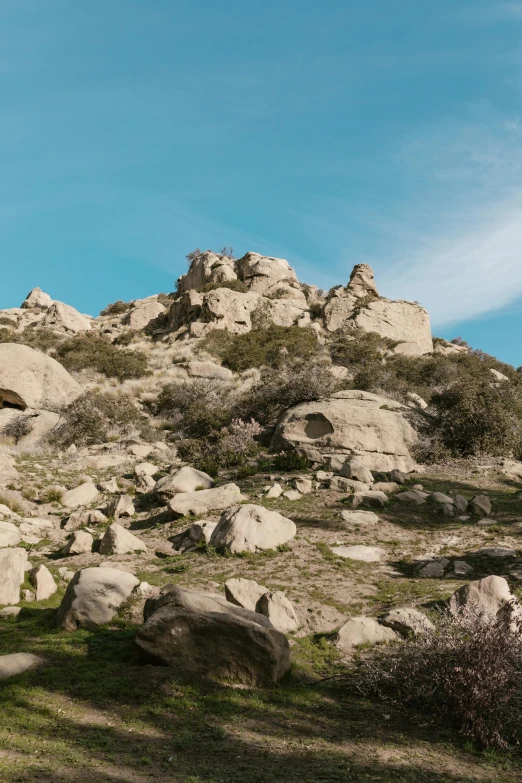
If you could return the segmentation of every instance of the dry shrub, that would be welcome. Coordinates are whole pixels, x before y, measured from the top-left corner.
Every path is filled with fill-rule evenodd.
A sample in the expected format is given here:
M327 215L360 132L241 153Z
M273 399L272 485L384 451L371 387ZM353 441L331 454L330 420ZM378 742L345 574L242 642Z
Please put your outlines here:
M135 406L134 402L130 396L119 392L106 392L91 390L81 395L63 411L61 420L56 428L49 433L48 440L54 445L66 447L72 444L81 446L106 442L110 439L131 435L145 423L145 419Z
M121 300L117 300L116 302L109 304L106 308L101 311L100 315L105 316L112 316L121 315L127 312L130 308L132 304L131 302L125 302Z
M0 328L0 343L15 343L22 344L46 353L57 348L64 338L59 334L48 328L44 328L28 327L21 332L17 332L6 328Z
M360 663L350 682L366 695L373 695L432 715L442 716L453 722L461 735L482 747L505 748L522 740L522 640L521 629L514 633L506 630L506 621L502 613L494 621L486 622L467 610L455 617L444 614L434 630L390 649L377 653L370 659Z
M318 353L319 347L315 332L309 328L296 326L284 327L271 324L266 328L253 330L244 334L233 335L223 330L213 330L206 339L203 347L210 353L220 357L223 365L236 372L240 372L255 367L269 366L274 367L280 367L289 360L299 358L311 358Z
M262 371L261 379L256 383L241 403L240 407L243 418L254 418L262 424L267 426L274 425L281 414L290 407L305 402L316 401L322 397L326 397L338 390L342 384L330 373L329 365L316 361L296 361L287 363L277 368L268 368Z
M23 437L28 435L32 430L32 417L21 413L12 418L2 429L1 432L2 436L13 439L17 443Z
M153 407L155 413L161 416L168 422L170 429L188 438L203 438L216 434L231 423L233 416L233 405L232 390L229 384L213 379L195 379L182 383L171 383L165 386L159 394Z
M56 350L56 358L68 371L78 371L88 368L92 369L108 377L116 378L120 381L133 378L140 378L150 374L147 357L142 351L121 349L104 338L93 334L84 334L69 339L62 343Z

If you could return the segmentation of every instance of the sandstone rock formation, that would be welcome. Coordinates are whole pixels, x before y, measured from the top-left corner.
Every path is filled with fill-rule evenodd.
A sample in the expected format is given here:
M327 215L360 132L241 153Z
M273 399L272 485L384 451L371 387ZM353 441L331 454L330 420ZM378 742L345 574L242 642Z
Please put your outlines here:
M23 410L30 408L57 412L70 403L82 393L82 388L65 369L62 365L52 358L41 352L24 345L13 343L2 343L0 347L0 407L13 407Z
M416 433L402 414L406 407L395 401L367 392L349 390L336 393L332 397L316 402L304 403L288 410L279 420L272 439L271 448L275 450L286 450L292 448L311 449L324 453L343 453L354 456L370 470L388 471L396 467L407 472L414 469L415 464L409 450L417 440Z

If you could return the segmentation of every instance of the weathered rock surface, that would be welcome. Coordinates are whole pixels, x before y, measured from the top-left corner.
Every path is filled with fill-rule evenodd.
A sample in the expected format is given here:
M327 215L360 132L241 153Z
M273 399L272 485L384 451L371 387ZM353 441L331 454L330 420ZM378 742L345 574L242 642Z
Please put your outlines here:
M126 529L116 523L112 523L107 529L100 543L100 553L104 555L123 555L136 552L146 552L147 548L143 541Z
M268 618L273 626L279 631L286 634L296 630L299 626L299 620L292 604L282 591L276 591L272 592L268 591L261 596L255 609Z
M22 548L6 548L0 550L0 605L4 605L17 604L20 600L20 588L24 581L26 565L28 560L27 551Z
M154 299L150 300L144 300L136 302L132 308L126 313L122 320L123 323L133 329L139 330L144 328L161 315L166 313L166 308L158 301Z
M351 649L362 644L370 644L385 643L398 640L400 638L397 633L390 628L381 625L378 621L373 618L361 616L352 618L345 623L339 630L336 642L339 647Z
M80 627L104 624L113 619L119 607L129 598L133 591L139 584L139 579L132 574L118 569L106 567L102 568L86 568L76 573L68 586L57 613L57 625L68 631L73 631Z
M181 552L186 552L195 549L202 544L209 545L212 534L218 523L206 520L200 520L193 524L186 530L174 536L171 540L175 549Z
M394 608L380 618L381 624L391 628L405 637L411 634L417 635L424 634L435 628L432 622L420 611L409 607Z
M21 537L19 530L13 523L4 520L0 520L0 549L7 547L16 546L20 543Z
M99 492L96 486L91 482L86 482L64 493L62 500L62 505L68 508L74 508L90 504L99 498Z
M0 680L6 679L18 675L25 673L27 671L42 667L45 663L45 659L40 656L28 653L14 653L0 656Z
M117 519L125 517L132 517L135 513L135 507L132 498L128 495L116 495L108 502L107 509L108 515Z
M58 301L54 301L45 314L41 322L42 326L57 329L61 329L70 333L78 333L88 331L92 329L91 320L71 306Z
M145 623L138 631L136 641L141 649L168 664L183 670L215 679L226 679L251 685L259 685L277 682L290 668L290 651L287 638L273 627L267 617L234 605L222 598L184 590L169 584L158 599L147 599L144 612Z
M181 493L191 493L199 490L212 488L214 480L206 473L189 466L184 466L172 474L162 477L156 484L154 490L160 499L166 502L176 494Z
M76 399L82 392L82 388L58 361L43 353L21 344L3 343L0 347L0 408L6 403L24 410L28 408L52 411L58 411Z
M174 496L168 505L175 518L190 515L196 515L205 514L211 511L223 510L242 501L242 496L239 488L235 483L230 483L219 487L191 492L179 493Z
M333 546L332 551L338 556L343 558L365 562L380 562L387 552L381 548L373 546L357 545L351 546Z
M92 552L93 538L89 532L82 530L78 530L73 532L65 547L62 550L62 555L67 556L88 553Z
M449 600L449 609L452 614L457 614L464 609L472 612L487 622L492 620L502 613L509 625L516 618L522 619L522 608L517 599L512 593L506 580L500 576L492 575L465 585L457 590Z
M233 553L275 549L293 539L296 533L295 523L277 512L268 510L261 506L250 504L245 504L225 511L213 533L210 544L218 550L227 550Z
M52 575L45 565L41 564L32 569L29 575L30 581L36 592L36 601L46 600L57 591L57 587Z
M270 592L268 588L259 584L253 580L242 578L231 578L225 582L225 596L228 601L238 606L240 606L250 611L255 612L259 599L265 594Z
M336 393L327 399L302 404L289 409L279 420L271 444L274 450L286 450L290 448L313 449L326 453L344 453L353 455L370 470L389 470L395 466L407 471L413 470L415 464L409 450L417 440L416 433L403 415L404 406L392 400L367 392L349 390Z

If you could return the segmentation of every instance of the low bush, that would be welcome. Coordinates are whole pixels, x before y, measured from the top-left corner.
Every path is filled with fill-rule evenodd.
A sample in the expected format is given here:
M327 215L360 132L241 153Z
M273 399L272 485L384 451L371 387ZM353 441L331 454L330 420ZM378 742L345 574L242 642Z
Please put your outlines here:
M63 447L73 444L80 446L103 443L112 438L127 436L136 432L146 421L144 416L135 406L131 396L118 392L105 392L93 390L85 392L64 410L59 425L48 434L49 443Z
M58 347L55 354L56 358L68 371L79 371L85 369L92 369L108 377L116 378L120 381L133 378L139 378L150 374L146 355L142 351L122 349L117 347L104 338L97 335L85 334L68 339Z
M484 379L470 377L462 379L442 392L434 394L431 401L435 412L429 424L432 433L453 455L464 456L483 454L502 456L512 453L518 457L522 456L522 385L505 382L498 384L492 383L490 376Z
M240 372L251 368L264 366L279 367L290 359L301 358L309 358L318 354L319 348L315 332L309 328L296 326L284 327L271 324L265 329L255 329L247 333L239 335L232 335L222 330L216 330L211 332L204 342L204 348L210 353L220 357L223 365L236 372Z
M115 302L110 304L105 308L101 311L100 315L105 316L121 315L127 312L130 308L132 303L130 302L126 302L119 300Z
M167 385L162 389L153 405L154 412L166 420L170 429L188 438L205 438L217 434L225 427L229 425L234 417L232 390L228 384L212 379L194 379L183 383L172 383Z
M309 470L311 466L309 459L303 454L297 451L284 451L274 456L273 465L275 469L283 472L304 471Z
M329 349L333 364L344 366L350 369L358 369L377 362L381 362L383 356L393 343L374 332L366 332L361 329L352 329L332 338Z
M21 413L12 418L1 430L1 435L7 438L12 438L17 443L23 437L28 435L32 430L32 417Z
M237 466L246 466L247 460L258 455L259 447L256 440L262 429L258 423L252 420L247 422L240 419L234 419L229 426L204 438L195 438L182 440L178 444L178 454L185 461L189 462L198 469L217 476L219 469Z
M340 389L341 384L332 374L327 364L317 361L295 361L288 362L277 368L268 368L263 371L260 379L252 388L239 405L242 417L247 418L253 417L262 424L267 426L274 425L281 414L288 408L301 403L314 401L329 395Z
M46 353L55 349L63 342L64 338L52 330L47 328L28 327L21 332L13 331L12 329L0 328L0 343L15 343L22 344Z
M503 748L522 742L522 635L507 631L504 616L486 624L474 614L464 612L456 618L443 614L435 630L405 642L399 646L376 654L369 660L361 662L353 677L349 678L350 686L355 686L366 695L375 695L384 700L415 708L420 712L444 718L456 725L463 737L481 747Z

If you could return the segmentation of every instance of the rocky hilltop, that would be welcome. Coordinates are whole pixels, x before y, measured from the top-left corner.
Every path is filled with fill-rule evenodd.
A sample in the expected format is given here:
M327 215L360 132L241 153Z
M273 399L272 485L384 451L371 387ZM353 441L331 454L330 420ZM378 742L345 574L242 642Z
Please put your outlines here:
M469 346L432 337L428 314L419 304L380 297L370 266L355 265L348 282L327 292L300 282L287 261L250 252L242 257L197 251L173 292L109 305L96 317L86 316L35 287L20 306L0 311L0 677L38 686L24 705L17 690L17 715L24 711L52 780L65 780L57 766L70 732L62 733L62 714L73 705L79 720L81 763L88 765L100 725L118 726L118 746L133 722L144 737L128 741L132 765L106 779L146 779L134 773L145 757L160 770L175 762L191 779L206 780L218 756L237 758L237 737L247 744L259 736L318 751L311 773L306 756L297 772L285 761L288 780L344 779L358 752L348 734L367 714L369 735L417 717L409 712L415 687L434 731L446 738L450 717L465 738L502 748L522 735L511 713L484 712L481 689L494 670L494 683L516 682L497 670L522 659L521 606L522 373ZM475 757L462 751L457 779L485 779ZM401 781L411 753L401 738L394 750ZM17 725L4 736L8 755L21 756ZM501 701L517 711L521 696L515 686ZM227 748L215 749L208 720L214 721ZM253 781L280 780L279 762ZM342 767L323 756L327 733ZM456 765L455 748L436 759L437 765ZM59 720L49 735L47 706ZM401 715L383 724L383 693L386 716ZM442 663L458 661L449 675ZM203 755L200 737L210 737ZM497 778L513 783L517 774ZM466 674L455 684L455 670Z

